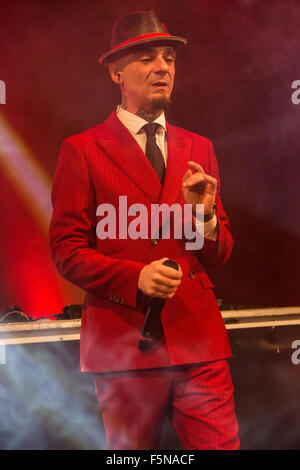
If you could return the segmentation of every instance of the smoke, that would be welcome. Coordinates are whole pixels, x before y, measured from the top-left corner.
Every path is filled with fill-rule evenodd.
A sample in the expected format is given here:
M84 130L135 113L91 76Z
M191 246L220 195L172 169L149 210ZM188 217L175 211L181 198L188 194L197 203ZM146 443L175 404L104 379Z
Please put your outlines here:
M292 354L294 350L291 346L294 340L299 337L298 325L292 325L283 327L269 328L254 328L230 331L229 336L234 357L229 361L235 390L235 402L240 431L241 450L295 450L300 448L299 425L300 414L299 401L300 386L299 379L299 365L294 365L292 361Z
M49 343L30 345L18 345L8 347L6 365L1 365L0 400L0 449L11 450L25 449L30 450L66 449L70 450L85 449L105 449L104 433L101 418L94 394L94 388L91 377L77 373L78 343L69 342L51 344Z

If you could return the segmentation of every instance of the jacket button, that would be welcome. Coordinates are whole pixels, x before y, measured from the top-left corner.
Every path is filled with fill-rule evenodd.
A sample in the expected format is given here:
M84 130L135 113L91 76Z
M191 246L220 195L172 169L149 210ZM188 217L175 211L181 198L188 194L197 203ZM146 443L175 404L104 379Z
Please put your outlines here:
M190 279L194 279L196 273L194 271L190 271L189 275Z
M151 242L152 246L156 246L158 244L158 240L155 239L151 240Z

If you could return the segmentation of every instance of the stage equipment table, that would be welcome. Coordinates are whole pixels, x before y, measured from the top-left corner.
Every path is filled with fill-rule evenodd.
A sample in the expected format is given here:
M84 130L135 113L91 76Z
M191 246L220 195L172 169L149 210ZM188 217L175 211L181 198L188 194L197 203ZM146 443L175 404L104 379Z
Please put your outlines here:
M37 321L0 324L0 363L6 364L0 368L0 393L2 404L0 426L1 444L3 449L104 449L104 440L99 439L104 433L91 375L78 373L81 319L71 320L51 320L41 319ZM241 448L249 450L280 449L287 450L291 449L300 450L300 435L299 431L300 413L299 401L300 391L300 306L293 307L220 310L228 333L232 354L229 360L232 378L234 383L236 408L239 424ZM166 420L162 440L162 449L181 449L180 444L169 422Z
M49 321L41 320L28 322L24 322L0 324L0 364L6 364L6 359L5 349L6 345L21 344L80 340L80 335L81 319L70 320L57 320ZM237 330L259 328L274 328L284 326L300 325L300 305L293 307L265 308L230 310L225 310L221 311L224 322L227 330Z

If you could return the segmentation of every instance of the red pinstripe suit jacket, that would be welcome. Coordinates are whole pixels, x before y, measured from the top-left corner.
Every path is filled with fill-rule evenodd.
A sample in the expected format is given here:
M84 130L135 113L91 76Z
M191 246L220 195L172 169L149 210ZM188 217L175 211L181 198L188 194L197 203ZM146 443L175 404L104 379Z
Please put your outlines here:
M201 164L206 172L219 179L217 163L212 144L208 139L171 125L167 123L168 163L163 188L145 155L129 132L113 112L104 123L69 138L63 143L54 179L52 192L53 212L50 228L50 247L53 260L62 276L84 289L86 294L82 318L80 349L80 371L98 372L149 368L217 360L231 355L227 334L212 288L212 284L205 272L205 265L219 267L225 263L230 255L233 243L228 220L223 208L218 190L216 202L219 233L217 241L205 240L203 248L197 251L185 250L185 240L161 238L154 247L150 239L113 239L100 240L96 235L96 226L99 219L96 215L96 209L100 204L109 203L118 208L119 195L126 195L128 207L136 203L143 203L150 213L151 204L165 204L184 203L181 190L183 176L187 169L187 161L193 160ZM145 318L142 309L137 303L137 286L140 271L145 264L163 257L173 259L179 263L183 272L183 279L173 298L166 301L161 317L164 339L148 352L139 351L140 332Z

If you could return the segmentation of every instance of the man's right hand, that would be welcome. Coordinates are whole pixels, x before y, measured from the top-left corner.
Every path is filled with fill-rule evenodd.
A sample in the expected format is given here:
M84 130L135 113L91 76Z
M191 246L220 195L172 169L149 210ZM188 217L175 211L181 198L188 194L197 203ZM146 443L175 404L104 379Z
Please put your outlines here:
M148 264L141 270L138 282L138 288L146 295L150 297L156 297L165 299L169 299L173 297L181 281L183 274L179 265L179 270L167 266L162 263L169 258L161 258L163 259L156 260Z

